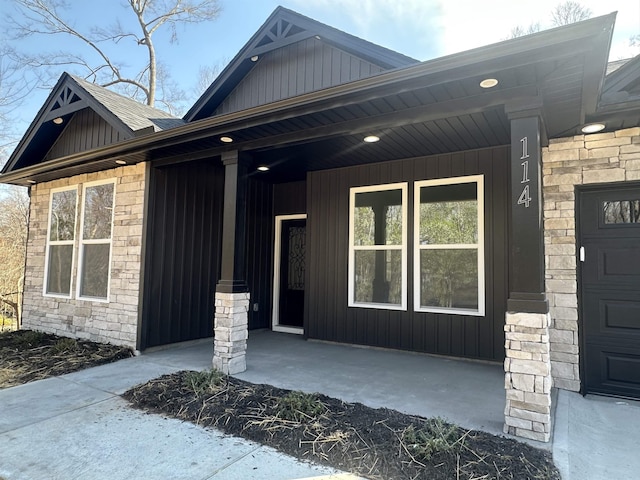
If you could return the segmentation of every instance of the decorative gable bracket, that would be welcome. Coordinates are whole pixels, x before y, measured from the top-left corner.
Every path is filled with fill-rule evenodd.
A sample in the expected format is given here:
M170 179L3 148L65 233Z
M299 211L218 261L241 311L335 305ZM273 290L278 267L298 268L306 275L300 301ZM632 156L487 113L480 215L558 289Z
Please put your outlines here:
M276 18L271 25L266 28L263 35L254 41L247 50L245 58L251 58L255 56L259 56L270 51L304 40L316 35L316 34L298 25L281 18Z
M76 91L71 86L67 85L62 90L54 102L49 111L44 117L43 121L47 121L64 116L82 109L88 107L88 103L80 97Z

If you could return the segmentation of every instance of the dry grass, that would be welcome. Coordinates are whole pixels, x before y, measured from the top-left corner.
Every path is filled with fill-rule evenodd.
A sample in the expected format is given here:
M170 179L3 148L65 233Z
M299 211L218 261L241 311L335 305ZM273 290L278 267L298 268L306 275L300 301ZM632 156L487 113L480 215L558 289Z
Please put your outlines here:
M23 384L29 382L76 371L93 366L111 362L132 356L132 352L127 348L68 338L26 330L0 333L0 388L6 388Z
M431 480L468 479L556 480L560 477L548 453L517 441L482 432L465 430L439 419L428 419L407 415L388 409L373 409L357 403L348 403L322 395L288 391L267 385L257 385L212 373L180 372L158 378L128 391L123 396L137 407L152 412L158 412L265 444L301 459L321 463L368 478L378 480L427 478Z

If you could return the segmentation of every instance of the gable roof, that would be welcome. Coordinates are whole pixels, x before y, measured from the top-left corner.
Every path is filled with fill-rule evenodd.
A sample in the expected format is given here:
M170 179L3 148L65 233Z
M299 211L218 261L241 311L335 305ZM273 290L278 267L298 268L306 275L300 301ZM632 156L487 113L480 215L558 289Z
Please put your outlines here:
M602 93L601 101L601 105L605 105L640 100L640 54L632 59L624 61L624 63L607 75Z
M119 138L126 140L140 135L161 131L184 124L184 121L165 112L145 105L65 72L61 76L0 173L6 173L41 161L63 132L64 128L75 113L88 108L97 114L118 133ZM63 119L59 124L54 123L58 118Z
M387 70L415 64L420 61L364 40L280 6L279 6L251 38L183 117L188 122L204 118L210 116L233 89L256 65L256 59L271 51L314 37L333 46Z
M0 182L25 185L112 168L116 159L124 159L129 164L146 161L159 165L216 157L231 149L247 152L253 165L271 165L269 174L280 180L301 178L308 171L350 165L399 159L510 144L509 119L523 110L541 112L544 122L542 133L551 138L578 134L586 120L596 113L603 83L615 18L612 14L396 69L338 85L185 124L179 127L110 144L22 168L0 176ZM375 144L375 156L362 140L363 136L373 132L382 134L385 140ZM482 89L479 84L485 78L499 78L499 83L494 89ZM233 146L223 142L222 136L232 136Z

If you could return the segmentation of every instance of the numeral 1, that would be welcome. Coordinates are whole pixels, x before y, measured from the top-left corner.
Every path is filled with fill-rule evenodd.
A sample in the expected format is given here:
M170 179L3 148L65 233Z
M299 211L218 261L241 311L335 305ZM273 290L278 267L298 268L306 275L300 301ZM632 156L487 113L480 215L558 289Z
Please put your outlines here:
M522 174L522 178L521 183L527 183L530 181L528 173L528 161L525 161L521 163L521 164L523 168Z
M528 150L528 137L526 136L520 140L522 145L522 154L520 158L520 159L524 159L529 157Z

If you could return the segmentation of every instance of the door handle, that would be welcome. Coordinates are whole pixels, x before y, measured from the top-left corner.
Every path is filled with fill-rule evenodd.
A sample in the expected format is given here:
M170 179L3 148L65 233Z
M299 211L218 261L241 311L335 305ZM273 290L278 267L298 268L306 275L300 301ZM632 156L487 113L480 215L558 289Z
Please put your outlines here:
M581 246L579 252L579 258L581 262L584 262L585 260L585 250L584 246Z

